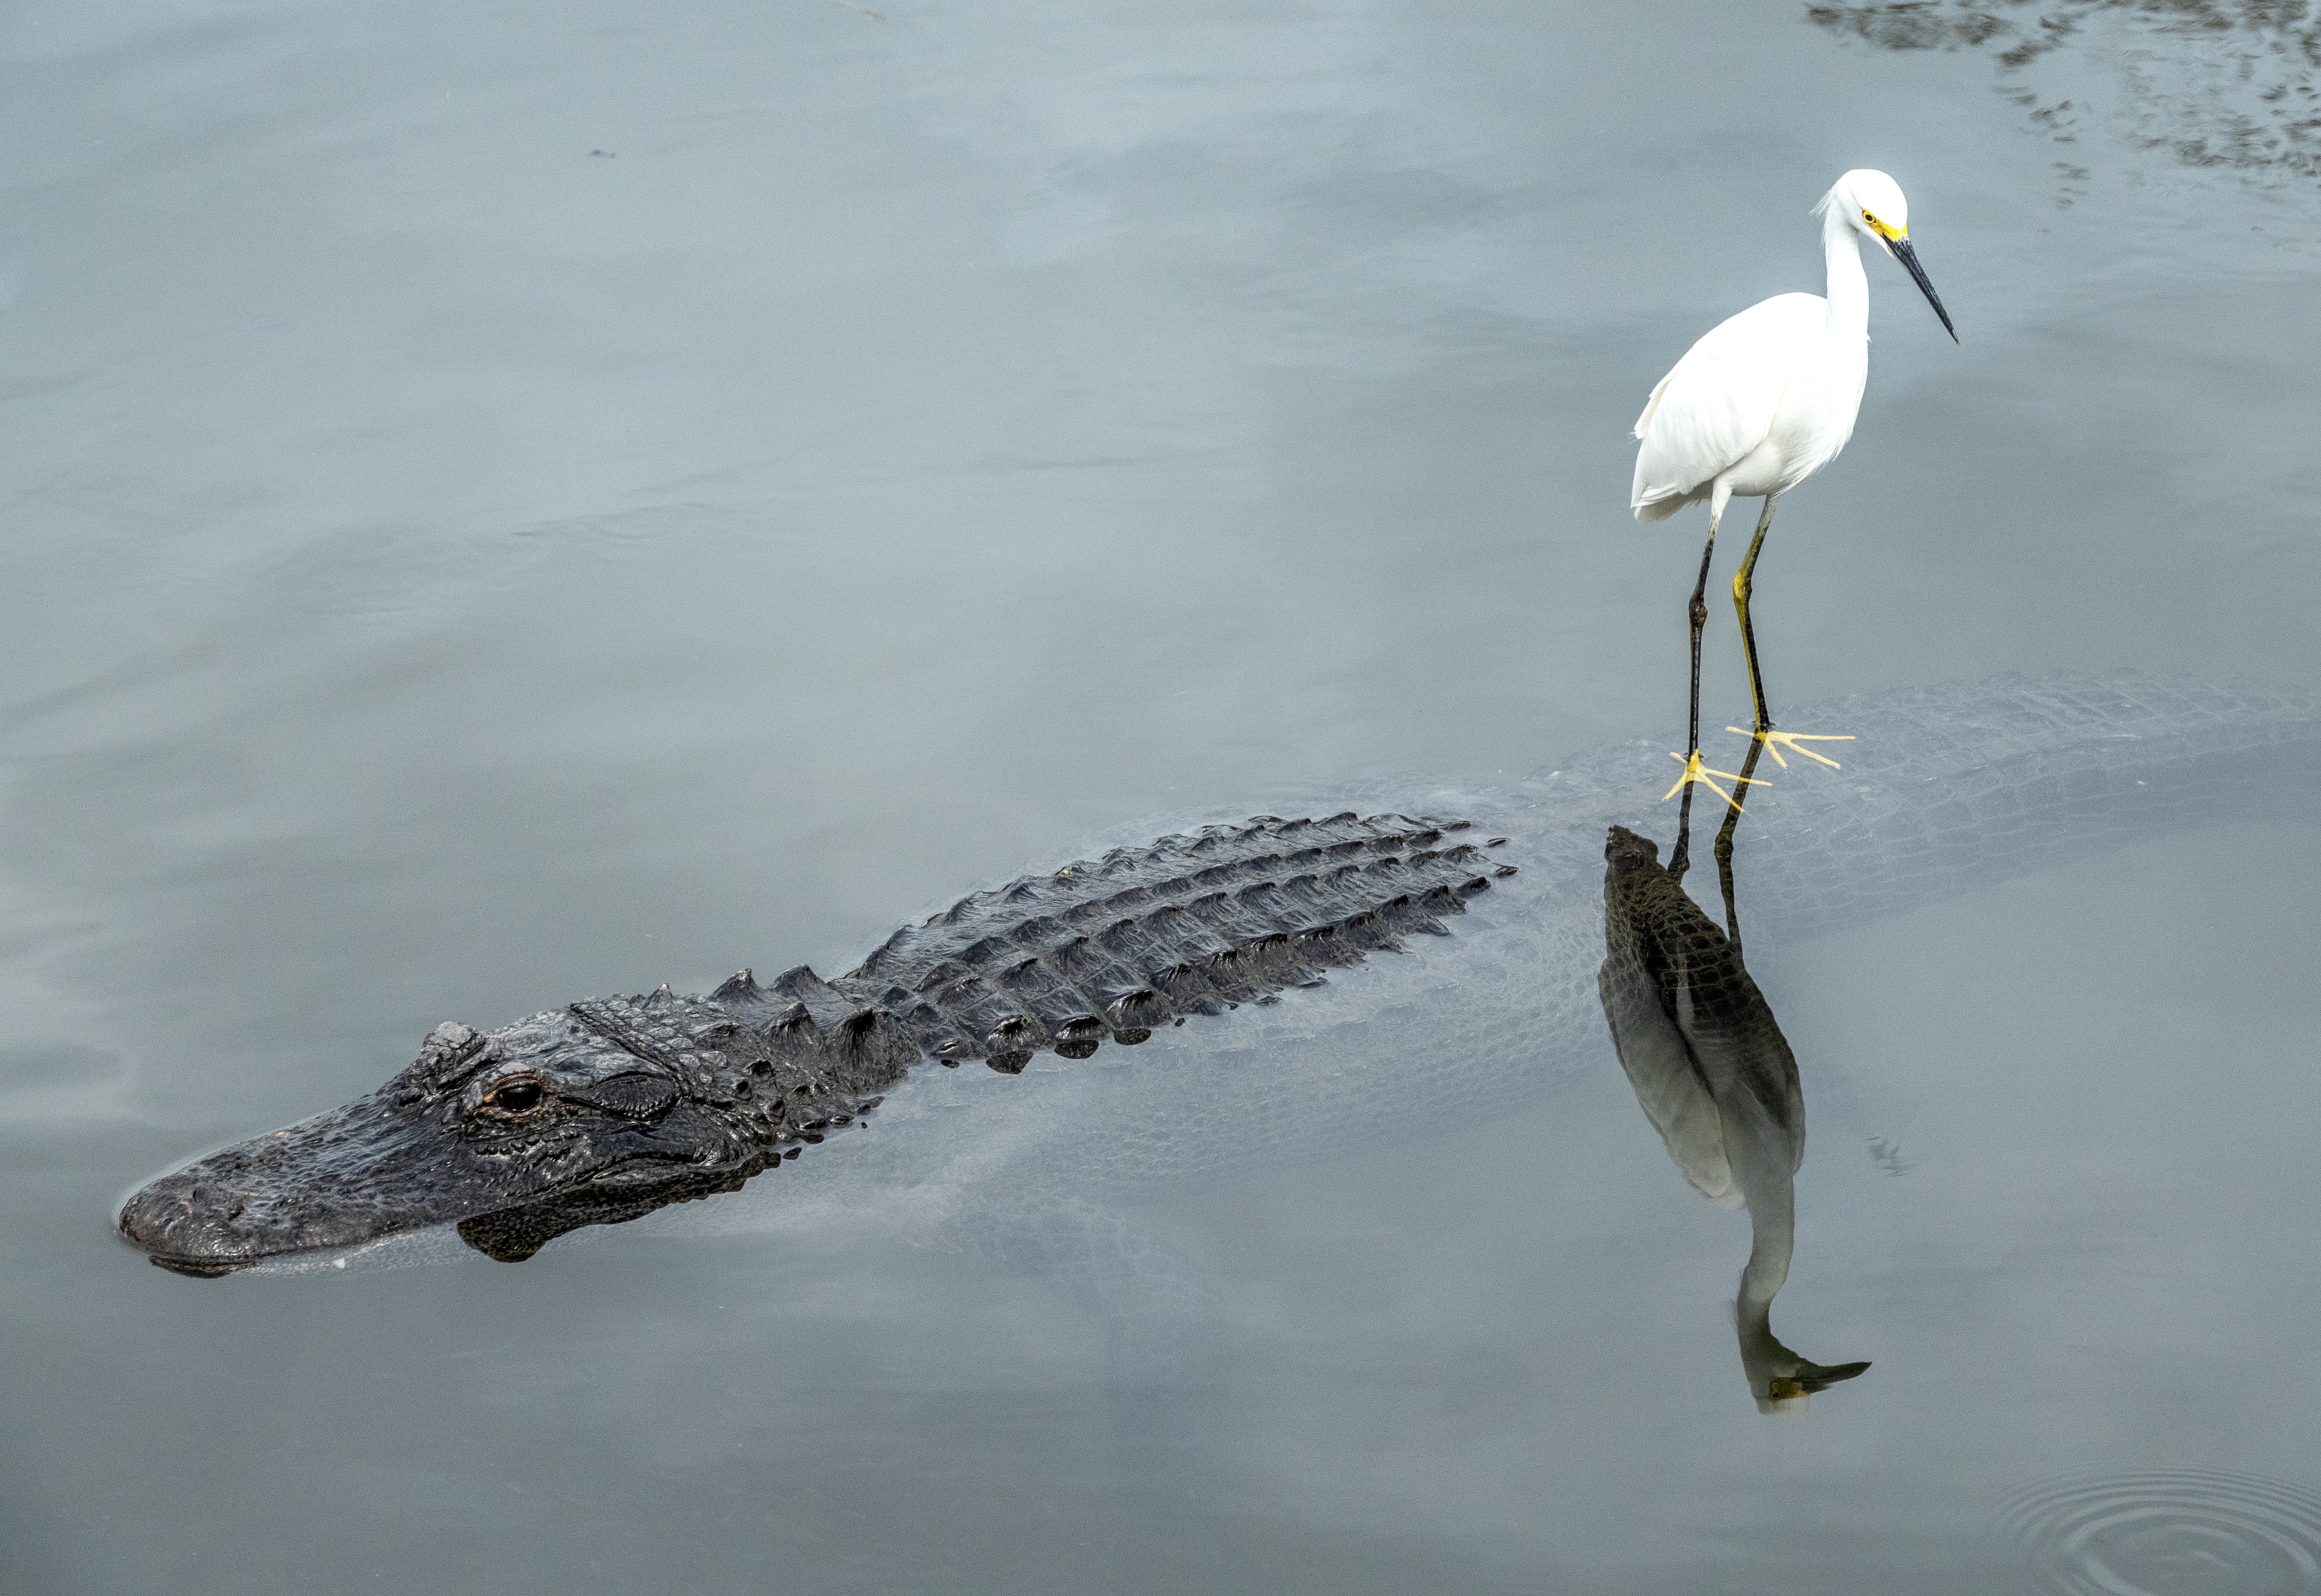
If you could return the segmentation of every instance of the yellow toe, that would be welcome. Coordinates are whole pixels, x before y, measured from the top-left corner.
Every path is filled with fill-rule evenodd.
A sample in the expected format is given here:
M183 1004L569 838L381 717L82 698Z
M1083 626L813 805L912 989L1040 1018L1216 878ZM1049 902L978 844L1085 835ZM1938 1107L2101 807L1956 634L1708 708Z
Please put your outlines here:
M1670 757L1679 759L1686 766L1678 782L1663 796L1662 803L1672 798L1688 784L1696 783L1707 787L1737 811L1744 808L1734 797L1708 778L1717 777L1741 784L1768 784L1756 778L1712 770L1706 766L1698 749L1688 757L1670 751Z
M1763 745L1783 769L1789 767L1780 749L1785 747L1790 751L1818 761L1833 768L1842 768L1839 762L1802 746L1805 742L1825 740L1855 740L1852 735L1828 735L1801 734L1769 729L1752 732L1737 727L1728 726L1728 731L1752 738Z

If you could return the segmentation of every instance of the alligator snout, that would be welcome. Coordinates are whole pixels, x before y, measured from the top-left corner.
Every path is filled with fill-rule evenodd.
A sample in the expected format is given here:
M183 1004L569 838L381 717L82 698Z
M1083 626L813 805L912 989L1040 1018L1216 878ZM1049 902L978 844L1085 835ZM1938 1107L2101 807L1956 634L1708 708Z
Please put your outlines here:
M160 1265L188 1275L218 1275L253 1265L270 1253L287 1249L276 1244L265 1220L283 1206L279 1191L249 1185L247 1174L214 1167L218 1160L207 1160L149 1184L130 1200L118 1217L123 1236Z
M159 1265L182 1274L217 1276L283 1254L350 1246L399 1229L465 1216L461 1176L471 1159L457 1143L429 1136L393 1099L378 1093L325 1114L229 1147L150 1183L125 1204L117 1221L122 1235Z
M189 1274L219 1275L284 1253L346 1245L369 1238L383 1229L378 1204L327 1201L325 1193L375 1183L385 1150L360 1135L363 1102L221 1151L149 1183L124 1205L118 1220L122 1235L161 1266Z

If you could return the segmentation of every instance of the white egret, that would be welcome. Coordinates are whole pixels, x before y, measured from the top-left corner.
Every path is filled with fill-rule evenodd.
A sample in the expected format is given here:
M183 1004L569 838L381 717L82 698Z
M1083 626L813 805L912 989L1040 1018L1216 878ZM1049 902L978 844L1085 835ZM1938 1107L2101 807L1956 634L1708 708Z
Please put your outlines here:
M1754 736L1786 767L1782 747L1834 766L1837 762L1800 746L1811 740L1851 740L1777 731L1768 712L1748 612L1752 572L1779 498L1836 456L1852 434L1867 376L1868 286L1858 249L1863 236L1904 265L1956 341L1955 330L1908 242L1907 202L1896 181L1881 171L1858 168L1843 174L1818 204L1828 279L1826 298L1797 292L1770 298L1728 319L1699 340L1654 388L1634 430L1639 447L1631 503L1639 521L1657 521L1704 499L1710 504L1709 530L1690 603L1691 679L1688 750L1683 775L1668 797L1683 789L1688 816L1693 783L1701 783L1733 804L1738 801L1707 777L1742 778L1704 767L1699 750L1699 682L1706 585L1717 528L1731 497L1762 496L1763 512L1733 586L1754 703Z

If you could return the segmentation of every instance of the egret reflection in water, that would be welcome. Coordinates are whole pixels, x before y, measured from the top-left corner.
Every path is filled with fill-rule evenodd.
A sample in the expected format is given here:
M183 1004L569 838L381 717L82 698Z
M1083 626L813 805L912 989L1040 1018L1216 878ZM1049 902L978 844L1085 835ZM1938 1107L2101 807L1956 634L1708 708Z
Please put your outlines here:
M1605 849L1605 957L1598 976L1599 995L1620 1061L1643 1109L1689 1184L1719 1206L1748 1208L1752 1242L1734 1308L1741 1356L1751 1393L1764 1413L1802 1410L1811 1392L1864 1373L1867 1361L1824 1366L1783 1346L1770 1327L1770 1307L1788 1275L1794 1247L1794 1177L1805 1153L1805 1110L1797 1062L1768 1002L1743 966L1733 862L1736 808L1730 808L1715 846L1728 928L1721 930L1683 889L1689 839L1683 830L1665 868L1655 843L1621 825L1611 827ZM1743 775L1753 775L1762 743L1752 745Z

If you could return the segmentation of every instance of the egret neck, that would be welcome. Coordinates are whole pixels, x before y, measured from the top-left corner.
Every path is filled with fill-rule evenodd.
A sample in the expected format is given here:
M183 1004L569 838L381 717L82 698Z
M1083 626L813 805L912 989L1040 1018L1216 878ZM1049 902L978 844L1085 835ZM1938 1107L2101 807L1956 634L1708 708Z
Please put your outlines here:
M1860 255L1858 231L1837 204L1825 206L1823 214L1823 237L1826 277L1826 331L1833 342L1846 337L1867 343L1868 282Z

